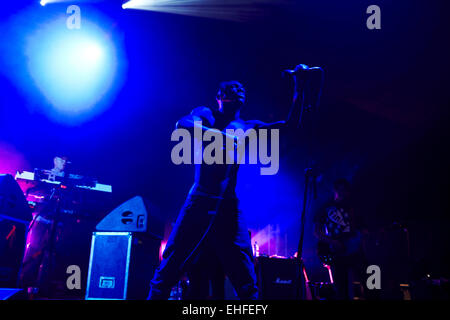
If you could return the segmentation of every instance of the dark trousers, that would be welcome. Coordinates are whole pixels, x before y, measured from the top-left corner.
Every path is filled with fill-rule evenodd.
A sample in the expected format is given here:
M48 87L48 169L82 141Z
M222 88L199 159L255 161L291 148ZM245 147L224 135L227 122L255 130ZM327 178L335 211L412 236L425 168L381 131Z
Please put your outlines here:
M364 265L364 259L362 253L358 253L354 254L348 256L336 257L333 264L331 265L334 282L336 290L336 299L341 300L352 300L354 297L354 287L353 282L360 282L364 287L365 283L362 283L363 279Z
M171 289L177 282L182 272L188 269L188 265L197 254L206 248L213 250L240 299L257 299L256 277L254 268L252 250L248 230L238 207L238 199L224 199L217 210L217 199L198 195L189 195L178 217L163 254L163 259L151 282L149 299L168 299Z
M208 243L204 243L206 245L201 247L197 255L189 265L187 269L187 276L189 280L188 288L184 298L187 300L204 300L208 299L213 300L225 300L225 274L220 260L217 256L213 248L209 247Z

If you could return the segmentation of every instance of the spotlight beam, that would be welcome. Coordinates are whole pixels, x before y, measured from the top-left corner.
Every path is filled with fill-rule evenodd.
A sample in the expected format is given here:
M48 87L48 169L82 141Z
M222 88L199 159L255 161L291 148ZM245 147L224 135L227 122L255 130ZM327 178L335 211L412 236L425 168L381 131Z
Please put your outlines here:
M276 4L278 5L292 3L288 0L130 0L122 5L122 9L133 9L151 11L170 13L183 15L194 16L216 19L236 21L241 22L260 17L264 15L264 7Z
M75 3L75 4L86 3L97 3L105 1L106 3L106 0L79 0L73 1L75 0L41 0L40 3L43 6L53 3L66 3L70 4Z

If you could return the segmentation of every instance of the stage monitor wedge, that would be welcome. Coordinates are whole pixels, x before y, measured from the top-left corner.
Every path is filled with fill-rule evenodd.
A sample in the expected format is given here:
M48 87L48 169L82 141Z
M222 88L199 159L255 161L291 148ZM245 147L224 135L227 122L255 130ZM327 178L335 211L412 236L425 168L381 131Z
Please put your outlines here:
M146 233L160 239L162 239L164 235L164 226L158 209L140 196L136 196L120 205L112 211L98 223L96 227L97 231L122 232L131 232Z
M0 300L25 300L26 298L26 296L23 290L24 289L16 288L0 288Z

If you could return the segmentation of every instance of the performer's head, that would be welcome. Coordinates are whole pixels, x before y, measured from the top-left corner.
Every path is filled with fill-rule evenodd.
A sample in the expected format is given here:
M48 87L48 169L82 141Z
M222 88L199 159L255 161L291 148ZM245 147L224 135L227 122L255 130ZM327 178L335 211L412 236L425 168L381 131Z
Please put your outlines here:
M218 103L219 110L225 114L234 115L239 111L245 102L245 90L242 84L237 81L227 81L221 83L217 94L216 99Z
M53 158L54 166L54 170L60 172L64 172L66 165L68 161L68 158L64 156L60 157L61 156L57 156Z
M340 201L347 200L350 198L351 194L351 184L348 180L344 178L340 178L335 181L333 185L334 198L336 201Z

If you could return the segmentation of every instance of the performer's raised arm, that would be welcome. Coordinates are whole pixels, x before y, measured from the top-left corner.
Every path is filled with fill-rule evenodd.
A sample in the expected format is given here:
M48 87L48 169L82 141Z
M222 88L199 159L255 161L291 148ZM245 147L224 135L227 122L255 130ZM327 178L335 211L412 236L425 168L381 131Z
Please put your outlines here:
M317 67L313 67L311 68L304 64L298 64L295 69L289 72L295 82L294 91L291 108L290 108L289 112L284 120L268 123L258 120L250 120L246 123L255 128L267 128L269 129L292 128L298 125L301 121L302 114L306 109L310 109L318 105L321 93L323 72L321 68Z
M214 117L212 112L210 108L206 107L198 107L193 110L190 114L183 117L175 124L177 129L183 128L181 129L186 129L190 131L194 129L194 127L200 128L206 131L208 130L220 132L222 134L231 138L235 138L234 137L224 132L212 127L214 123Z

